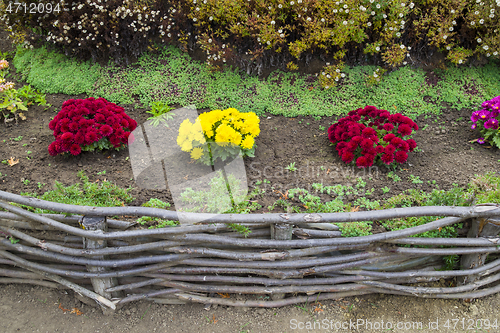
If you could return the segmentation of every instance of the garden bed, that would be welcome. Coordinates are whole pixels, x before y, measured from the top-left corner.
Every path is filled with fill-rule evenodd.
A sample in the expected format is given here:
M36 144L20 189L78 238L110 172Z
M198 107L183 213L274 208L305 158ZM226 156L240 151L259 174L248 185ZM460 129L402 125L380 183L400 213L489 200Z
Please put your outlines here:
M496 243L485 238L470 241L443 239L430 241L405 239L426 231L435 231L462 222L458 232L462 238L482 222L473 218L498 216L498 209L484 213L484 206L452 208L448 207L426 207L404 210L370 210L382 207L386 201L411 189L420 191L409 194L410 199L418 193L463 188L472 183L484 192L492 191L474 174L497 173L500 165L498 149L471 143L479 135L468 126L471 110L446 108L440 115L419 115L415 120L420 128L413 137L419 145L404 165L390 169L384 166L364 170L345 166L329 142L325 131L338 117L298 116L291 118L268 113L261 114L260 134L256 139L256 157L245 159L247 182L253 194L241 212L261 215L238 214L231 217L231 222L243 221L252 232L246 238L219 220L209 221L217 224L160 228L150 222L143 225L135 223L137 217L154 216L175 221L176 212L140 207L152 199L158 199L175 208L170 191L141 189L135 181L128 150L95 153L85 152L77 156L50 156L47 147L55 139L47 125L67 99L88 97L56 94L46 96L53 108L31 107L24 121L2 125L4 134L0 147L0 197L7 202L19 202L34 207L40 202L10 195L24 193L39 196L52 189L56 181L68 186L82 181L80 170L88 176L87 184L101 185L110 182L122 188L133 188L128 192L134 199L125 202L129 207L103 209L98 215L94 209L54 206L51 210L82 215L103 216L110 218L107 249L90 248L88 240L95 241L95 233L76 228L82 217L49 216L43 220L4 203L0 206L25 218L2 214L1 230L5 238L0 246L5 282L37 283L50 287L60 287L54 281L111 307L141 298L152 299L162 303L191 301L239 306L279 306L303 302L308 299L329 299L368 293L387 293L427 297L464 298L481 297L498 291L496 275L449 290L406 287L407 283L430 282L444 278L460 279L464 275L494 273L499 261L491 257L486 265L471 271L434 272L442 265L442 257L454 254L480 254L496 252ZM292 199L290 190L306 191L326 202L333 198L325 188L340 186L344 194L335 196L342 202L332 210L345 213L320 215L310 211L306 202ZM437 221L402 230L388 229L384 220L423 215L436 217ZM316 229L312 223L374 221L370 230L355 229L349 234L330 224L330 230ZM274 301L225 299L226 294L274 295ZM125 105L125 112L140 124L147 120L146 110ZM294 224L293 240L279 239L279 228ZM105 277L106 288L98 289L94 282ZM405 269L399 273L391 272L396 262ZM435 84L436 76L429 70L429 85ZM111 217L125 215L125 222L115 222ZM417 245L410 248L393 246L402 236L399 245ZM435 249L427 250L417 247L433 245ZM440 250L440 246L453 246L458 248ZM490 287L473 292L484 283ZM89 289L100 290L101 298ZM468 204L473 205L476 199L472 195ZM11 268L16 265L31 272Z

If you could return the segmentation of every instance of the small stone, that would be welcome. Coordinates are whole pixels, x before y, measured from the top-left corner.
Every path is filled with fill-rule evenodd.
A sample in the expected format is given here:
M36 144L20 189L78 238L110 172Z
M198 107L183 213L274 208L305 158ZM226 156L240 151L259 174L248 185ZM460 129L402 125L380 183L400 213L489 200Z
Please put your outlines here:
M80 162L79 164L78 162L78 166L81 167L84 165Z
M443 129L442 128L441 133L445 134L447 132L445 131L447 130Z
M470 306L470 308L472 312L472 316L474 317L478 315L479 313L477 306L474 304Z

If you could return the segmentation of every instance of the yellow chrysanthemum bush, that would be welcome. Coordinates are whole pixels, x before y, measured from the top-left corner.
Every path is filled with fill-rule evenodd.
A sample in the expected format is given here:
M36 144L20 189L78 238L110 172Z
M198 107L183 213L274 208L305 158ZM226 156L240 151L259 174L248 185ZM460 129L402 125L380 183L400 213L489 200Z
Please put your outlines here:
M219 158L223 161L230 157L234 157L241 153L243 157L247 156L254 157L255 147L255 138L260 134L259 117L253 112L246 113L240 112L234 108L230 108L225 110L215 110L201 114L193 124L188 118L182 122L179 128L179 133L177 139L177 143L181 148L181 150L191 154L191 158L201 163L208 165L213 165L215 161Z

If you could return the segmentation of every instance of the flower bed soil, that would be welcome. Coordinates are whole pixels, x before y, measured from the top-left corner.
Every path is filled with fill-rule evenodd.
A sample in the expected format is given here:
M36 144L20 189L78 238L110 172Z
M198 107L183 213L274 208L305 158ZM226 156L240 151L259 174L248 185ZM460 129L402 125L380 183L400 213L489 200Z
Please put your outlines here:
M258 181L269 180L259 186L267 191L259 201L264 210L278 198L288 189L296 187L310 189L312 183L354 185L358 176L367 182L367 189L374 187L375 191L368 199L375 200L386 198L410 188L429 190L436 187L426 182L435 180L440 189L451 188L453 183L464 186L477 174L500 170L500 154L498 149L471 143L480 134L469 129L470 110L447 110L438 118L433 116L425 120L423 116L416 119L421 129L413 136L421 151L410 153L408 161L395 171L402 179L399 183L387 178L388 168L384 166L372 168L371 172L344 164L330 145L325 131L320 131L319 126L327 128L336 120L332 117L324 117L320 120L315 120L311 117L287 118L279 116L261 116L261 134L256 139L257 148L255 158L245 158L248 182L251 186ZM71 98L85 98L86 96L57 95L47 95L47 101L54 106L48 110L35 106L25 113L27 119L16 124L1 125L3 134L0 143L0 160L6 160L12 157L20 161L13 166L0 163L0 189L14 193L33 192L41 194L52 187L55 180L67 185L80 181L77 175L78 170L84 170L92 181L109 180L122 187L135 187L130 193L137 199L129 205L140 205L152 198L172 202L169 191L144 190L138 187L134 180L127 150L99 152L84 152L78 156L50 156L47 148L54 138L47 125L64 101ZM145 122L148 116L143 109L124 106L127 114L140 123ZM415 184L409 179L410 175L418 176L424 183ZM298 171L290 172L284 168L294 162ZM386 186L392 190L388 193L383 193L382 188ZM48 184L40 189L37 183ZM13 140L22 136L20 141ZM23 183L28 178L29 184ZM346 199L354 200L352 196Z

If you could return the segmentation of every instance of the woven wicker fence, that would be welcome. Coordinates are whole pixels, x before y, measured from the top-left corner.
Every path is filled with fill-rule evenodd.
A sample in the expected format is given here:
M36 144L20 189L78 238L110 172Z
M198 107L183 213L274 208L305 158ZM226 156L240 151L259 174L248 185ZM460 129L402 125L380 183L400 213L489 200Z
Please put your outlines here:
M500 205L489 204L467 207L430 206L346 213L302 214L242 214L210 216L201 214L187 214L187 220L198 221L206 217L202 224L193 224L157 229L138 228L135 223L109 218L119 216L124 219L145 216L177 220L177 212L141 207L85 207L49 202L0 191L0 231L0 283L23 283L74 290L82 300L94 300L105 310L114 309L128 302L144 299L166 304L180 304L190 302L235 306L272 307L374 293L405 295L429 298L468 299L482 297L500 292L500 259L494 254L500 252ZM350 238L342 237L334 222L377 221L412 216L445 216L430 223L406 229ZM461 238L419 238L410 236L441 228L462 221L469 228ZM460 270L440 271L443 256L461 254ZM452 287L428 287L429 282L456 277L457 285ZM248 237L229 229L228 223L242 223L252 231ZM59 212L63 214L35 214L11 203Z

